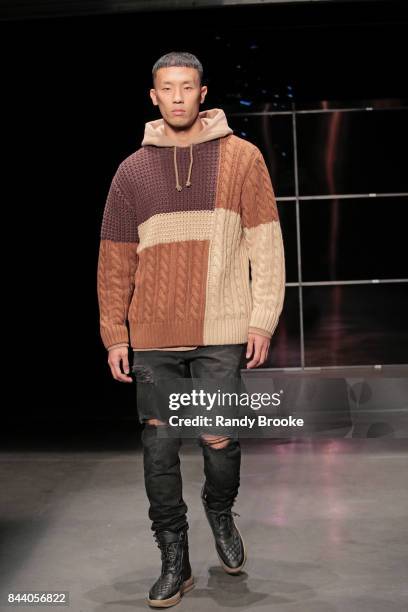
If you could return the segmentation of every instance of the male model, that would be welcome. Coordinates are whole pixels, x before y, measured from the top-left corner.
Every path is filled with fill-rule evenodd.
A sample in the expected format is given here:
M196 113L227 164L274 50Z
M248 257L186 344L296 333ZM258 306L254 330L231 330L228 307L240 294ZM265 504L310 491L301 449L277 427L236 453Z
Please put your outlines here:
M103 215L97 277L102 341L109 352L108 362L115 380L133 383L128 360L129 339L133 352L132 372L136 380L149 388L154 381L187 377L225 380L240 376L241 367L257 367L264 362L283 307L285 288L285 266L283 242L274 192L264 158L257 146L233 134L222 109L198 110L208 91L202 84L203 67L195 56L186 52L171 52L160 58L153 67L153 85L150 95L154 105L159 107L162 118L146 123L142 146L120 164L112 180ZM188 548L186 506L183 499L179 456L180 438L162 435L169 426L157 409L156 401L138 402L139 420L145 425L142 434L145 483L153 531L162 555L162 573L150 590L147 601L151 607L169 607L178 602L182 594L193 587ZM203 452L205 480L201 493L203 505L214 537L217 554L225 571L231 574L239 573L246 560L246 550L231 510L239 489L241 450L237 437L202 432L198 439Z

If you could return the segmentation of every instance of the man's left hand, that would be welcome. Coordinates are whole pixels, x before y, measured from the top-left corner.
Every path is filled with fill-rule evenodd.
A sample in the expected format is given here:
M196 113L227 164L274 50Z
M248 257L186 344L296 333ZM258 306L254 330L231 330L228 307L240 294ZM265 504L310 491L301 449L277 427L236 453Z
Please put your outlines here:
M247 363L246 368L248 369L257 367L265 362L269 350L270 344L270 339L262 335L253 333L248 333L248 341L247 345L246 358L250 358L253 354L253 358Z

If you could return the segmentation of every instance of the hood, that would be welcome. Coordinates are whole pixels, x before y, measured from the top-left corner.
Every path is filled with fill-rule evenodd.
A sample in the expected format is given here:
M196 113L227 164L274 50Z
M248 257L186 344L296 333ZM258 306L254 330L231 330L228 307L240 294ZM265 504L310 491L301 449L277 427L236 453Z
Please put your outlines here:
M191 177L193 162L193 146L196 144L216 139L233 133L233 130L229 127L226 116L223 110L218 108L215 108L199 112L199 116L202 121L203 127L201 131L192 138L189 145L190 153L190 163L187 180L185 184L186 187L191 186ZM172 147L173 151L175 178L175 188L179 191L183 190L179 181L177 161L177 148L181 145L176 145L175 142L164 133L164 121L162 118L145 123L144 137L141 144L142 146L151 145L162 147Z

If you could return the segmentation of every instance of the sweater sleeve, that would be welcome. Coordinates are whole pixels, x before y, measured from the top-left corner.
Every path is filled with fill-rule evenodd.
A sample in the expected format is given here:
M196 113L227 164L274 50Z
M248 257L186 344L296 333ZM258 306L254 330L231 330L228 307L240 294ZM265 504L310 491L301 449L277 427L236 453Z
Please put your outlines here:
M244 180L241 196L241 212L243 231L245 241L251 266L251 290L253 303L248 332L257 333L271 339L277 325L283 308L285 289L285 263L284 248L277 206L274 191L268 169L262 154L258 147L256 147Z
M97 268L97 291L100 319L100 332L103 344L107 350L115 345L129 346L129 334L127 324L127 316L135 285L135 275L138 263L137 249L139 242L137 226L135 205L130 200L131 196L126 191L119 167L111 183L104 209L100 237L99 252Z

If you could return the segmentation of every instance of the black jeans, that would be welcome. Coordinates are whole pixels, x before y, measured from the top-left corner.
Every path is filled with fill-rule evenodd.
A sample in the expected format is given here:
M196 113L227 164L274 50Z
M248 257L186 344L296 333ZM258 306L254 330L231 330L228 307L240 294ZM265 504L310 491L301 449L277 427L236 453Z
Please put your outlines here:
M142 436L145 488L150 503L149 517L152 522L151 529L157 531L168 529L177 531L187 526L187 507L182 495L182 481L180 467L179 450L182 442L180 437L172 436L167 437L157 430L167 425L156 426L145 422L149 419L161 419L156 410L150 410L155 401L149 402L149 394L155 393L156 385L143 384L146 390L145 401L138 402L139 419L144 425ZM225 380L229 377L240 378L240 370L245 367L246 344L238 344L199 346L196 350L186 351L161 351L157 350L134 352L132 370L136 383L154 383L161 379L201 378ZM238 493L240 482L241 450L239 440L230 437L227 446L216 448L211 446L200 436L197 441L203 451L206 501L213 510L221 510L231 508Z

